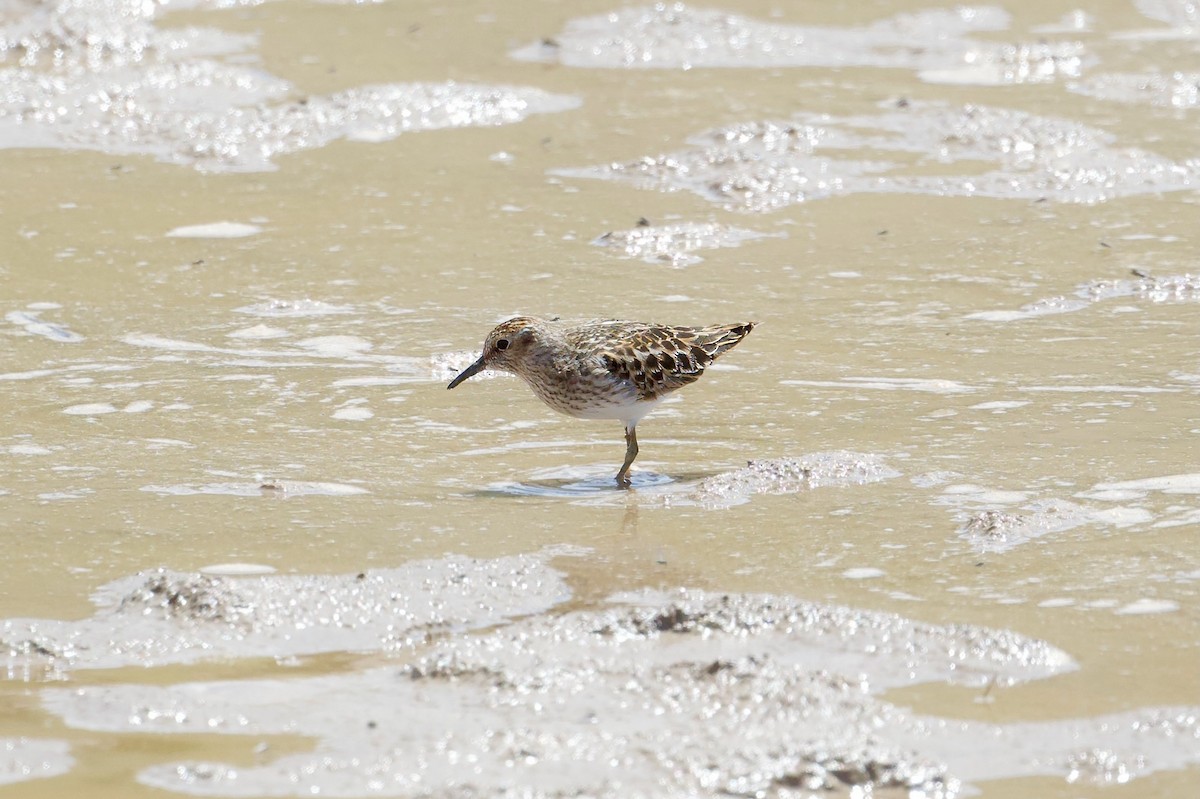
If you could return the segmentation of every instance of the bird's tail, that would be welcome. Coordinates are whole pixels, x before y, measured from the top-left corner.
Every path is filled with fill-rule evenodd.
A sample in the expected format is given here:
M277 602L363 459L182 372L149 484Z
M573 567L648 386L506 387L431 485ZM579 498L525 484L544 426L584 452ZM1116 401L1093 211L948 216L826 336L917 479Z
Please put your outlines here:
M739 343L759 323L751 321L741 323L713 326L696 330L696 338L693 344L699 347L707 354L710 361L715 359Z

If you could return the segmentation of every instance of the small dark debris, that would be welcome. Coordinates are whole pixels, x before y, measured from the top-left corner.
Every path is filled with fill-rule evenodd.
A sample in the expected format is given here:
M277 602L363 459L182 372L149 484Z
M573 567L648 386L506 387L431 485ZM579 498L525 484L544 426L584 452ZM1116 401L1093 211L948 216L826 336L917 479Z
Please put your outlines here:
M653 629L662 632L680 630L686 628L693 618L681 608L676 606L663 611L656 615L651 622Z
M51 658L55 658L60 657L60 653L38 642L31 639L27 639L18 643L12 643L0 641L0 646L7 645L10 655L16 655L37 656Z
M832 769L829 773L844 784L852 786L855 785L861 785L870 781L869 775L866 769L856 766L848 766L842 768Z
M182 579L161 574L150 578L143 586L126 596L121 602L121 608L126 609L139 606L145 609L158 609L175 618L185 618L195 621L210 621L232 623L241 621L249 606L220 581L209 577L187 578Z

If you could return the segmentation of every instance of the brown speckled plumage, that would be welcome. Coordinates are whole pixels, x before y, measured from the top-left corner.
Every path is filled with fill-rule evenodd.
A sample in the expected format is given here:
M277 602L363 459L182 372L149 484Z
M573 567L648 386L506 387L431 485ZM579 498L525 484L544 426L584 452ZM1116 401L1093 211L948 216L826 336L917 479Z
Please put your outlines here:
M666 395L697 380L714 360L741 341L757 324L753 322L695 328L612 320L572 323L521 316L499 324L486 338L482 356L449 384L451 389L483 369L503 370L522 376L539 398L556 411L581 418L616 419L626 424L627 458L618 476L618 482L628 485L627 471L637 453L635 428L638 421Z

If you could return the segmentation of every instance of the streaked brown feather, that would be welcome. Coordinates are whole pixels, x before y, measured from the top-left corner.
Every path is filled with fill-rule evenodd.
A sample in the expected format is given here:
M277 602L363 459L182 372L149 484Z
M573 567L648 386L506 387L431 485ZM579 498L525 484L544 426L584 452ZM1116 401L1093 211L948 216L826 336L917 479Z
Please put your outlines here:
M622 322L612 325L620 328L618 336L600 326L590 329L591 333L604 332L585 344L593 346L605 369L615 378L631 382L636 387L639 401L653 400L696 381L711 363L742 340L754 328L754 322L696 328Z

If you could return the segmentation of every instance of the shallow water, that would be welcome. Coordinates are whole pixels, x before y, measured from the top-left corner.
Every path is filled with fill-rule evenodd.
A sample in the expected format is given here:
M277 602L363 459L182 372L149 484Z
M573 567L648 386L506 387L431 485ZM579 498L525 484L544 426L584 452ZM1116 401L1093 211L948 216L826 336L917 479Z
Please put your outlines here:
M528 783L544 794L673 795L710 791L795 795L865 786L949 796L1183 796L1200 777L1200 555L1200 281L1195 263L1197 17L1188 3L1144 0L1098 11L1020 0L969 10L900 2L845 7L737 2L711 7L432 3L32 3L0 5L0 403L1 652L8 651L0 717L0 780L14 796L289 795L412 795L422 786L490 795ZM761 325L702 379L642 422L631 491L610 483L625 449L619 424L559 418L507 376L444 390L495 322L518 313L709 323L757 319Z

